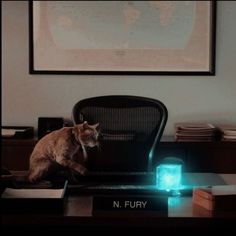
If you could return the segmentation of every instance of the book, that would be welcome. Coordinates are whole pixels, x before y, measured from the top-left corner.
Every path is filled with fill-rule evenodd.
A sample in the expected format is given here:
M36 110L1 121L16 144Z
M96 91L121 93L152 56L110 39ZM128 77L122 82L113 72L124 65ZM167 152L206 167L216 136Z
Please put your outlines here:
M65 193L67 188L67 180L63 187L52 189L48 189L50 188L45 189L41 189L31 188L33 189L25 188L11 188L7 187L2 194L1 199L1 209L3 214L64 214Z
M236 209L236 185L217 185L219 186L215 186L204 188L197 188L193 189L193 195L192 200L193 204L199 205L200 206L210 211L235 211Z

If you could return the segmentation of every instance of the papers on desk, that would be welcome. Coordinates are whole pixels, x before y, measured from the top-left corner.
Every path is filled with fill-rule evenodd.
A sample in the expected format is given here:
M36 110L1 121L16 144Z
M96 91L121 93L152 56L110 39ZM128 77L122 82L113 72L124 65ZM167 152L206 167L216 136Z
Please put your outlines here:
M1 136L2 138L17 139L33 138L34 136L34 129L33 127L23 126L2 126L1 131Z
M1 132L1 136L4 137L11 137L15 135L16 131L17 130L11 129L3 129L2 127Z
M222 137L222 141L236 141L236 125L220 125L218 126L217 126L221 133Z
M206 141L214 141L216 137L216 127L211 124L207 123L176 123L175 126L175 137L176 141L188 141L192 142L201 141L205 142Z

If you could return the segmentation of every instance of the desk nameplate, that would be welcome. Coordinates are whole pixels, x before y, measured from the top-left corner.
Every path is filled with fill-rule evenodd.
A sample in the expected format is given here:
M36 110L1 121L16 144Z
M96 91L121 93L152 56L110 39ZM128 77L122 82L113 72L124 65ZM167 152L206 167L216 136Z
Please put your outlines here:
M93 197L93 213L97 213L100 212L116 214L117 213L136 213L134 214L141 213L157 213L163 215L168 215L168 197L166 196L124 196L106 196L99 195Z

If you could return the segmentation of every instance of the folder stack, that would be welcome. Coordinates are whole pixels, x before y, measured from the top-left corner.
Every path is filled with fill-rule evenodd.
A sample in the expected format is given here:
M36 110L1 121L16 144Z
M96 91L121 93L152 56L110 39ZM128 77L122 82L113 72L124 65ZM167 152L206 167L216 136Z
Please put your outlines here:
M199 142L214 141L216 138L216 127L211 124L207 123L176 123L175 126L175 140L178 141L188 141L192 142L201 141Z
M222 141L236 141L236 125L221 125L217 126L221 133Z

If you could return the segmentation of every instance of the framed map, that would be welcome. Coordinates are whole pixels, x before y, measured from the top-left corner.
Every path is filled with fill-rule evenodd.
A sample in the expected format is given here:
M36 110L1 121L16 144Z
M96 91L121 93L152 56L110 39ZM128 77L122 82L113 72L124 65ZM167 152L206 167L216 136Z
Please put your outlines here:
M72 74L151 75L215 75L215 39L216 17L216 1L29 1L30 55L30 74Z

